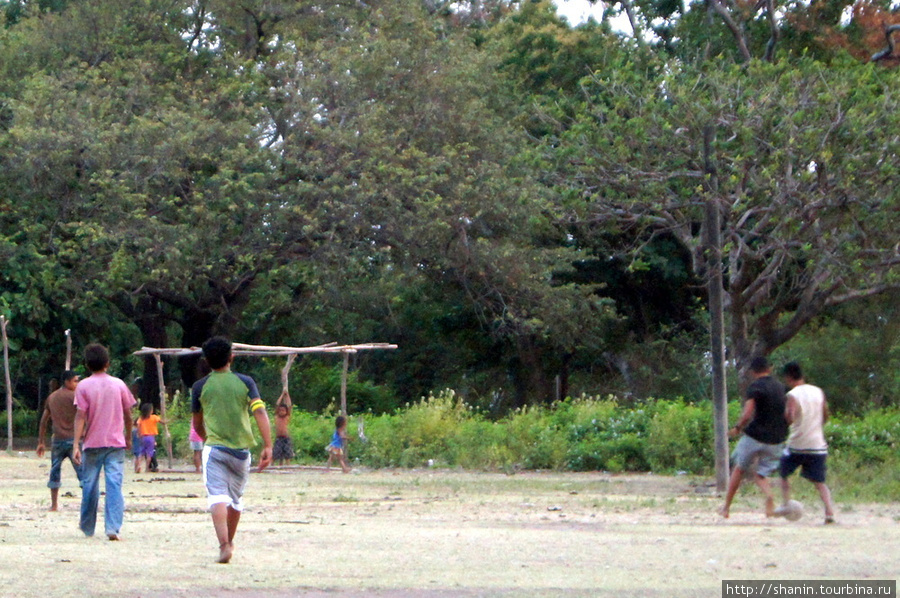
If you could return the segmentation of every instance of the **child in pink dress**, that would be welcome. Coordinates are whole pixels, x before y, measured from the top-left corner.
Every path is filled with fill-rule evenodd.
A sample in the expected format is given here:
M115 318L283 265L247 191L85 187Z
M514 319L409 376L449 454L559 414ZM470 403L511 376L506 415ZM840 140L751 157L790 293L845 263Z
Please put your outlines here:
M194 463L196 473L201 473L202 459L202 453L204 446L204 441L197 433L194 427L193 420L190 427L189 438L190 446L193 452L193 465Z

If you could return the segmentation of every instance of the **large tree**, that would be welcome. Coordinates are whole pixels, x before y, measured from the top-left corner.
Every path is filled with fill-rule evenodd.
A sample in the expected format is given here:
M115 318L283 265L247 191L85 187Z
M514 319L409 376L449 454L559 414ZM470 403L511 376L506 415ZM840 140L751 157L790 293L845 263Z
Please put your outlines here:
M893 224L898 212L898 198L890 175L897 168L896 101L890 73L850 63L841 69L827 69L812 60L774 66L757 63L734 69L696 69L685 66L659 77L645 77L629 72L600 72L584 82L585 93L578 117L544 148L557 185L573 198L567 206L575 219L639 228L649 234L673 236L692 252L695 272L703 276L710 266L704 256L704 207L711 201L722 216L731 355L743 369L753 354L770 354L829 306L896 287L898 256Z

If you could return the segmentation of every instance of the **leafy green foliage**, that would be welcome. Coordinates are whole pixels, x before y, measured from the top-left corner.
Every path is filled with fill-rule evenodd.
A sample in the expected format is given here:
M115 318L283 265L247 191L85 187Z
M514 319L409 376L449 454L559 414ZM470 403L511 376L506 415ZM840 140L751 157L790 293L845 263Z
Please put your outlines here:
M571 399L552 407L524 407L496 421L462 403L454 392L448 390L383 415L363 414L367 443L356 439L358 416L351 415L348 428L350 461L369 467L455 467L513 472L520 469L540 469L621 472L650 471L662 474L685 473L710 476L713 466L712 414L709 402L651 401L636 407L625 407L615 400L590 398ZM900 411L894 408L873 411L862 417L838 417L826 424L826 438L829 443L829 483L839 501L893 500L897 489L896 470L900 445ZM324 448L334 431L334 412L315 413L294 409L290 429L298 464L322 464L327 458ZM177 456L190 457L186 438L190 420L177 405L170 408L170 424ZM796 491L801 498L815 498L806 484L796 484ZM729 403L730 421L735 421L740 411L739 402Z
M38 433L38 429L40 420L40 414L36 411L23 408L14 408L12 416L13 437L36 437ZM4 410L0 412L0 433L5 439L8 427L7 416L7 411Z
M729 231L726 246L734 355L771 351L811 322L823 304L897 282L892 264L896 111L892 74L830 53L792 18L794 54L776 64L730 68L735 42L722 27L709 25L706 12L659 0L636 1L637 26L655 30L659 40L628 39L601 23L569 28L547 2L466 4L401 0L338 3L115 0L107 2L2 1L0 90L0 307L11 320L13 387L33 404L49 374L62 369L63 329L73 329L76 347L97 339L112 346L118 376L142 376L144 399L155 397L153 364L126 357L141 345L198 345L215 332L258 344L291 345L386 340L402 345L396 353L358 356L352 366L351 405L385 412L445 386L496 418L519 406L545 404L557 395L614 393L635 402L654 396L706 396L701 207L716 187ZM874 370L855 362L845 387L832 385L843 409L896 397L891 357L869 386L858 382ZM528 462L541 467L564 466L568 429L551 427L533 437ZM637 466L637 456L613 463L613 443L636 456L638 433L600 438L577 458L613 469ZM335 370L310 368L306 406L321 410L336 394ZM866 354L860 320L832 330L847 353ZM766 41L767 24L758 11L741 15L754 56ZM716 181L704 174L702 132L715 123ZM186 359L166 373L190 383L197 363ZM817 11L835 28L847 2L842 1ZM277 387L277 368L261 365L250 369ZM874 355L894 355L896 339L884 337ZM472 439L495 429L484 421L467 425ZM506 447L493 451L493 462L514 461Z

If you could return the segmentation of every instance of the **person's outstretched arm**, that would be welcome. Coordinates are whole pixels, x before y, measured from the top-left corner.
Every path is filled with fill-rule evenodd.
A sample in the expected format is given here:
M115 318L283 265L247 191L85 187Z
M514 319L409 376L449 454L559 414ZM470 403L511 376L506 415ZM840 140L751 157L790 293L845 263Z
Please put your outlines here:
M256 420L264 445L263 449L260 456L260 461L258 471L262 471L272 463L272 456L273 446L271 434L271 429L267 411L261 399L256 399L251 405L252 412Z
M46 433L50 419L50 412L48 408L45 408L42 414L39 426L39 434L37 450L36 450L38 457L43 457L45 449L45 441Z

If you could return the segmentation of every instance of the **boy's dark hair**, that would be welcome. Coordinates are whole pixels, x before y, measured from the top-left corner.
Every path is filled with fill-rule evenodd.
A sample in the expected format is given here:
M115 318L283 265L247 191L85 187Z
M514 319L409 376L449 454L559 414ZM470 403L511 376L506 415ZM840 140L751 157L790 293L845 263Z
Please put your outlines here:
M803 379L802 370L798 362L793 361L784 365L782 371L783 375L793 380L799 380Z
M750 370L755 373L760 374L767 372L771 369L771 365L769 361L766 357L762 356L757 356L752 359L750 365Z
M345 425L347 420L344 416L337 416L335 421L335 425L336 429L338 429Z
M101 372L109 363L109 354L107 349L103 345L96 343L91 343L85 347L84 354L85 364L91 372Z
M231 342L227 339L220 336L209 338L202 346L203 354L210 368L214 370L220 369L228 365L232 352Z
M143 418L147 418L153 414L153 405L150 403L143 403L140 409L142 419Z
M63 384L64 384L73 378L79 376L76 372L71 370L67 370L62 373L61 380Z

